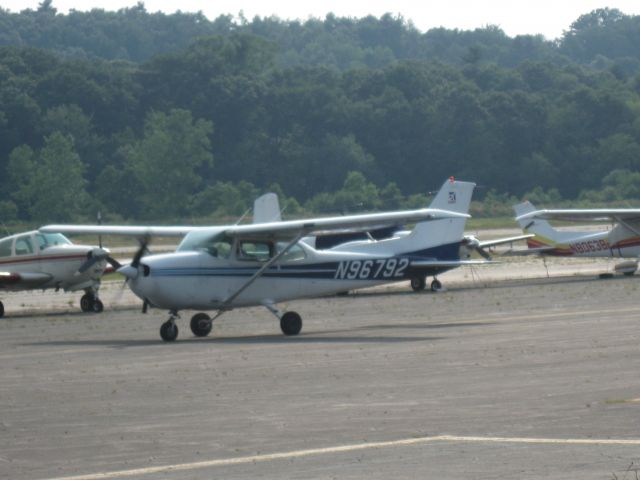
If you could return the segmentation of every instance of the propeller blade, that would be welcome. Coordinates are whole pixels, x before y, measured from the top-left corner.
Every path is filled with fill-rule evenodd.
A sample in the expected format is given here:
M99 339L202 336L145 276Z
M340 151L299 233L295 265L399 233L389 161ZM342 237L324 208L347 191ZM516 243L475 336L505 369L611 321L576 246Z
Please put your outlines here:
M107 256L106 259L109 264L116 270L122 267L122 266L117 260L110 256Z
M492 258L489 253L486 252L483 248L479 247L478 246L475 250L484 258L487 260L491 260Z
M85 272L95 264L98 262L109 258L108 252L100 248L89 251L87 254L87 259L79 268L77 272L80 274Z
M101 259L91 255L91 252L89 252L89 255L87 260L79 267L78 272L79 273L84 273L96 263Z
M135 254L130 265L134 268L138 268L141 259L148 250L147 248L150 238L148 235L139 240L140 247Z
M143 302L142 309L142 313L145 314L146 314L149 306L149 303L147 299L145 298Z

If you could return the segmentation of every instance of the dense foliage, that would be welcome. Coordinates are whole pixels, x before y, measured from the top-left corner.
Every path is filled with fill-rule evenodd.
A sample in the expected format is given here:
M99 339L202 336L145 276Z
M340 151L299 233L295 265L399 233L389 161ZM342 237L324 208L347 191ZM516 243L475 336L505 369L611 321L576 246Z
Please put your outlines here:
M180 219L218 214L240 215L259 193L274 188L284 197L290 212L302 207L321 213L423 205L426 193L451 175L480 183L479 196L500 203L527 195L540 200L580 199L597 203L640 196L640 56L640 18L609 9L596 10L577 19L559 40L549 41L540 36L507 37L497 26L471 31L436 29L422 33L400 17L348 19L328 15L324 20L282 21L276 18L234 19L226 15L210 21L200 14L149 14L142 4L115 12L97 10L60 15L47 0L37 10L12 13L0 9L0 220L63 221L99 210L126 219Z

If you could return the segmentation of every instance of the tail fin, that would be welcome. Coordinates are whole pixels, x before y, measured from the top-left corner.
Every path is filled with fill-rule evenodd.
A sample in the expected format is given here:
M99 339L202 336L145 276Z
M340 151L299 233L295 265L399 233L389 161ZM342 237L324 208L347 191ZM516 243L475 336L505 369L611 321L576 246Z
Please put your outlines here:
M544 241L549 244L548 240L557 241L559 236L557 230L552 227L548 221L539 219L523 219L517 221L525 233L534 233L538 237L542 237L537 240ZM535 211L536 209L532 203L527 201L513 206L516 217Z
M436 256L443 259L459 257L459 247L464 234L466 219L452 218L426 222L418 223L412 233L407 239L411 241L414 248L422 254ZM451 178L444 183L428 208L439 209L468 214L475 183L458 181ZM445 249L434 253L431 248Z
M254 202L253 224L262 223L278 222L281 221L281 214L278 197L275 193L267 193L257 198Z

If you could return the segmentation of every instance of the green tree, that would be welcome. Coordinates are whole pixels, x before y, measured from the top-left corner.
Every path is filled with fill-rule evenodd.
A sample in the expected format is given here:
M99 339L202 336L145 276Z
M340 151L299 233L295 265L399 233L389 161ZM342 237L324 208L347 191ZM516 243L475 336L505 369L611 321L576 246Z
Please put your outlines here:
M148 218L176 217L187 214L191 199L201 188L201 178L197 171L201 168L212 165L213 159L209 137L214 132L211 122L203 120L194 121L190 112L186 110L174 109L167 114L160 112L152 112L146 118L143 139L124 149L125 168L132 172L141 186L142 191L138 197L143 205L143 210Z
M41 150L35 151L27 146L18 147L11 153L8 168L9 177L14 188L11 195L21 212L33 220L52 222L53 221L71 221L93 209L92 203L85 189L87 182L83 177L84 167L75 149L71 138L56 132L46 138Z

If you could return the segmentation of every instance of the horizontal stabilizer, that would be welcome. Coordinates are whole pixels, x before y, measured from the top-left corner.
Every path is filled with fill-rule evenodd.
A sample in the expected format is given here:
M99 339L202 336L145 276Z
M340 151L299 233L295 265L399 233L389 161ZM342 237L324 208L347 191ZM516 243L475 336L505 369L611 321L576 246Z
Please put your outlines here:
M501 263L501 262L486 260L415 260L410 262L410 267L414 268L447 267L472 266L495 264Z
M502 238L493 240L485 241L479 241L479 248L490 248L495 246L502 245L535 237L535 234L527 234L511 237Z
M551 251L557 248L552 246L548 246L546 247L539 247L526 249L516 250L509 250L502 253L501 255L506 256L522 256L543 254Z

